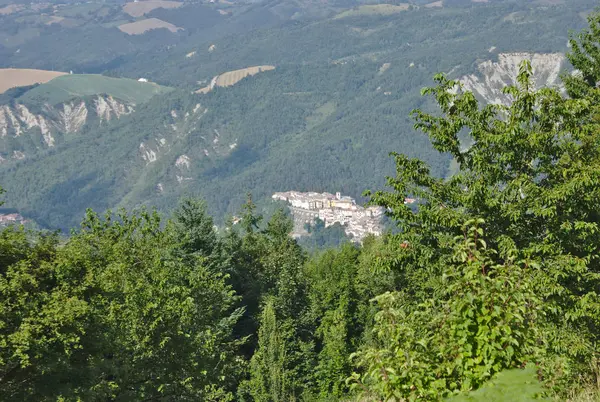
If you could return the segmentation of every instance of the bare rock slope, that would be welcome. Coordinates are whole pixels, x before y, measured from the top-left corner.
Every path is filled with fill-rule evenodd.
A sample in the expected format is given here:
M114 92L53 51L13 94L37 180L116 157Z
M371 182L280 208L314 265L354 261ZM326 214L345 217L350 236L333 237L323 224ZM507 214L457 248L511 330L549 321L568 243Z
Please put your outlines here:
M498 60L494 61L490 60L480 63L478 67L480 73L465 76L459 79L465 89L474 92L476 96L489 103L498 104L506 104L509 100L508 96L502 93L502 88L508 85L514 85L519 72L519 68L522 61L529 60L532 66L534 75L534 81L536 88L547 87L556 87L560 86L560 73L564 67L566 59L564 55L560 53L545 54L531 53L505 53L498 55Z
M73 100L52 106L45 104L40 111L34 111L24 104L0 105L0 162L10 159L22 159L26 157L33 151L54 147L58 142L78 133L88 124L101 125L133 112L135 105L118 100L108 95L98 95L89 100Z

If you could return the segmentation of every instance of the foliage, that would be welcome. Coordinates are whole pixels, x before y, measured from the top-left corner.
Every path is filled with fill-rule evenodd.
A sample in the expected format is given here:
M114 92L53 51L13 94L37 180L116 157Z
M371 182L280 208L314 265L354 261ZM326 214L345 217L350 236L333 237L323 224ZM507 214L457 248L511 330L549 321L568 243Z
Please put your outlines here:
M277 321L275 310L271 299L266 304L261 315L261 321L258 336L258 347L250 362L251 378L249 385L251 395L254 401L261 402L272 402L289 401L291 397L287 382L287 372L285 367L286 353L286 346Z
M335 248L350 240L346 234L343 226L338 223L325 228L325 224L321 219L316 219L313 225L307 224L305 228L308 234L299 238L299 244L309 251L314 251L320 249Z
M35 160L5 164L1 178L9 184L9 197L58 227L89 203L103 210L113 205L154 204L174 214L166 221L146 209L100 215L89 210L81 226L64 239L53 233L10 227L0 232L0 400L201 400L205 401L492 400L527 400L545 394L559 398L597 396L600 265L600 147L598 67L599 16L592 14L589 29L572 37L570 60L582 74L564 78L569 98L555 89L533 90L531 65L522 64L517 84L504 90L512 101L506 105L481 105L472 94L441 73L436 86L422 91L430 100L418 100L413 93L433 69L452 68L477 54L490 55L482 31L508 43L520 35L523 45L563 38L547 28L580 16L573 9L499 2L490 5L461 1L445 2L441 10L413 7L398 15L301 20L274 29L272 22L289 18L305 6L277 3L232 5L233 15L191 26L195 15L214 8L207 4L154 12L190 24L190 31L173 36L151 33L122 44L141 43L139 63L158 76L186 72L181 87L233 67L228 60L235 53L243 63L264 64L272 57L280 61L276 70L203 95L174 90L151 98L133 114L38 154ZM283 209L263 217L256 203L276 189L333 186L345 192L383 183L372 176L390 167L377 156L392 146L404 150L393 154L397 175L387 178L388 190L367 194L373 204L384 207L397 227L380 237L367 237L362 244L339 243L320 223L310 227L315 245L337 244L311 254L289 235L294 224ZM109 5L73 5L80 18L117 18L120 10ZM188 47L203 34L221 39L212 52L197 51L208 62L194 63ZM428 135L431 143L400 131L409 123L401 113L418 104L415 127ZM506 34L506 14L530 15L543 13ZM188 45L144 55L146 41L153 35L157 43ZM140 144L161 152L154 161L139 161ZM208 203L189 197L173 204L183 192L207 195ZM229 37L219 30L238 29L248 35ZM457 165L453 176L443 177L450 159ZM138 74L125 59L115 67ZM53 27L49 40L65 35L62 28ZM392 64L387 75L379 70L384 59ZM382 95L378 87L395 88L393 95ZM225 211L233 215L224 226L219 219ZM254 31L254 26L265 15L265 28ZM338 13L335 5L321 5L319 9ZM435 43L428 47L403 44L407 42ZM169 63L159 63L174 54L182 57ZM443 63L437 57L443 50L450 53ZM414 205L404 204L406 197L418 199ZM430 113L435 102L442 113Z
M227 385L239 365L234 353L237 347L231 331L241 312L232 308L235 298L222 275L207 268L201 258L183 260L177 256L177 246L169 229L161 229L158 216L147 213L101 217L90 212L83 223L82 230L73 234L63 247L57 248L52 236L28 246L27 254L17 261L7 264L2 276L2 336L3 352L2 399L103 399L124 400L154 398L198 399L209 400L226 398ZM24 234L9 229L3 233L15 245L27 241Z
M358 300L356 288L357 261L359 254L359 250L347 243L337 252L327 251L307 264L307 275L310 279L311 291L310 297L312 310L311 314L316 320L318 324L316 334L322 345L318 358L316 369L317 382L320 390L320 397L324 399L330 395L341 398L347 391L344 382L350 371L350 364L348 357L361 331L361 322L355 318ZM330 285L336 283L335 288Z
M477 386L496 372L531 359L544 362L547 381L560 389L560 376L571 377L593 354L597 337L599 268L597 264L598 248L598 199L600 163L598 129L595 117L597 105L587 99L566 99L553 89L532 90L530 65L524 61L518 78L519 86L504 89L514 99L510 105L488 105L481 108L472 93L454 90L459 83L437 76L438 86L422 91L434 96L444 116L438 117L416 110L416 127L427 133L437 151L450 153L460 165L459 173L447 180L432 177L425 163L395 153L398 176L387 178L393 192L375 192L372 202L387 208L402 230L395 237L402 248L385 267L413 276L401 294L382 296L378 299L383 307L375 327L389 342L356 354L365 374L352 377L372 392L384 398L421 397L436 398L459 389L466 390ZM468 242L461 250L455 247L463 223L477 225L469 230ZM416 196L421 204L415 212L402 202L406 196ZM426 271L424 283L414 283L413 271ZM473 145L463 147L459 135L467 132ZM476 255L478 244L489 251ZM479 278L474 292L469 288L475 278ZM485 232L478 227L485 221Z
M589 27L580 31L575 35L571 35L569 42L571 50L567 56L572 65L576 68L576 74L564 74L562 78L570 96L574 98L580 98L588 96L594 97L594 89L600 79L600 59L598 41L600 34L600 15L597 13L592 13L587 17Z
M385 293L375 298L381 310L375 317L375 346L354 354L358 366L365 368L363 375L353 374L353 389L368 388L368 394L384 400L421 399L438 399L458 390L466 391L477 387L501 370L520 364L533 356L538 339L537 328L537 317L540 311L540 303L533 289L534 268L525 262L514 262L514 250L507 250L505 265L495 265L492 259L494 252L486 249L480 222L467 222L464 237L455 239L453 263L447 266L435 298L428 298L415 305L408 296L401 293Z

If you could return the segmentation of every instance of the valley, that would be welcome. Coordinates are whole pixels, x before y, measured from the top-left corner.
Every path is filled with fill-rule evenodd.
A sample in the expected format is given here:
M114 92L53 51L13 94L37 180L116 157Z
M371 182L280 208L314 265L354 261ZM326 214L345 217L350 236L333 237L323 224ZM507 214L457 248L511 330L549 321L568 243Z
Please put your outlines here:
M399 4L323 3L318 6L301 3L256 4L219 2L210 3L164 2L150 0L123 4L54 4L40 10L25 5L2 17L16 26L14 33L30 28L47 33L19 44L6 36L0 51L3 66L50 67L74 72L48 81L35 78L22 84L43 84L5 92L0 107L0 182L6 190L6 206L48 227L65 229L77 223L87 207L104 208L151 206L167 213L183 193L205 198L219 223L236 214L247 192L251 192L259 204L268 208L272 194L291 189L302 192L341 191L363 204L363 190L385 186L385 175L393 170L393 161L386 155L392 148L427 161L436 175L443 177L453 171L453 161L434 152L426 138L413 134L409 112L422 103L419 92L437 72L444 71L488 103L505 102L500 86L513 83L519 63L524 57L532 60L539 85L554 85L564 67L566 34L557 27L567 24L576 28L584 23L579 13L590 9L590 2L582 0L568 7L496 3L444 2L440 6L423 1ZM57 52L44 53L46 34L54 40L79 33L82 46L68 41ZM31 18L43 13L60 19L50 26ZM34 183L43 180L33 193L22 183ZM102 31L103 43L89 42ZM74 25L59 25L68 19L80 21ZM524 19L504 19L509 15L521 15ZM457 26L464 26L457 41ZM535 27L541 20L546 28Z

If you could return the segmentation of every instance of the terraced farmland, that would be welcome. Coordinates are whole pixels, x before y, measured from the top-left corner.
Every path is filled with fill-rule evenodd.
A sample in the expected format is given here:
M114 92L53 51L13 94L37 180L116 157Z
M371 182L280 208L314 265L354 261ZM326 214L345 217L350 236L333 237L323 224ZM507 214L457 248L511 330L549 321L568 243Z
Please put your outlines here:
M153 29L159 29L164 28L174 33L182 29L172 24L162 20L155 18L150 18L143 20L134 22L121 25L118 28L122 31L130 35L139 35Z
M380 15L390 15L405 11L409 9L411 5L406 3L402 3L397 5L389 4L362 5L349 10L344 11L334 17L334 19L340 19L344 18L361 16Z
M217 80L217 86L225 87L234 85L235 84L244 78L248 76L252 76L261 72L273 70L276 68L274 66L266 65L256 66L243 69L237 70L232 71L221 74Z
M274 70L276 66L268 65L262 65L260 66L255 66L237 70L229 71L214 77L211 81L209 85L195 92L200 93L207 93L211 91L215 87L226 87L231 86L235 84L248 76L252 76L262 72Z

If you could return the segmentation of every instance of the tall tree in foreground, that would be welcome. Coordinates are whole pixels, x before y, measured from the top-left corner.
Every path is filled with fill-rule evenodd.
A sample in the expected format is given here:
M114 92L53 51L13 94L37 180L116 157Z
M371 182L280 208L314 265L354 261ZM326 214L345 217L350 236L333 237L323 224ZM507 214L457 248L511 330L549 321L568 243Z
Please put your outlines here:
M312 357L311 333L312 323L306 320L307 303L305 278L303 276L304 252L290 235L293 225L289 217L281 210L275 212L264 227L260 227L261 217L255 215L253 205L250 200L245 206L245 213L242 222L243 233L239 250L239 254L243 263L238 265L237 277L252 278L246 283L241 283L241 294L250 314L246 316L243 330L253 330L249 341L246 346L253 354L250 381L253 398L257 398L256 384L263 383L261 371L256 369L256 361L258 354L264 358L265 339L265 326L272 321L265 321L270 315L269 309L273 310L272 314L277 323L277 336L284 348L285 359L281 360L280 374L285 380L285 393L283 397L277 393L272 396L288 400L293 395L299 395L307 388L306 379L312 371L311 361ZM248 387L244 386L240 391L240 397L247 398Z
M565 98L555 89L533 90L531 65L525 61L521 66L517 85L504 89L513 98L510 105L479 105L473 93L457 90L459 83L436 75L437 87L424 89L423 93L434 97L443 113L440 117L416 110L416 127L428 134L436 150L452 155L461 169L457 174L446 180L433 177L423 162L395 153L397 175L387 179L392 191L372 194L372 203L386 207L402 231L394 236L397 251L378 265L379 269L396 271L407 278L402 293L390 293L376 298L381 307L375 328L377 343L356 355L361 371L353 376L355 385L384 398L424 397L433 398L477 386L498 371L519 365L530 359L544 363L548 373L571 377L576 373L582 373L596 350L600 320L600 227L600 135L598 89L590 85L580 99ZM419 199L418 210L412 210L402 202L408 196ZM468 148L461 139L465 134L469 136Z
M277 319L275 309L273 304L273 300L268 300L261 314L260 326L258 334L258 346L256 351L252 358L250 365L250 370L251 378L248 385L249 391L254 401L259 402L282 402L291 400L292 396L287 377L286 360L286 348L285 341L280 324Z

